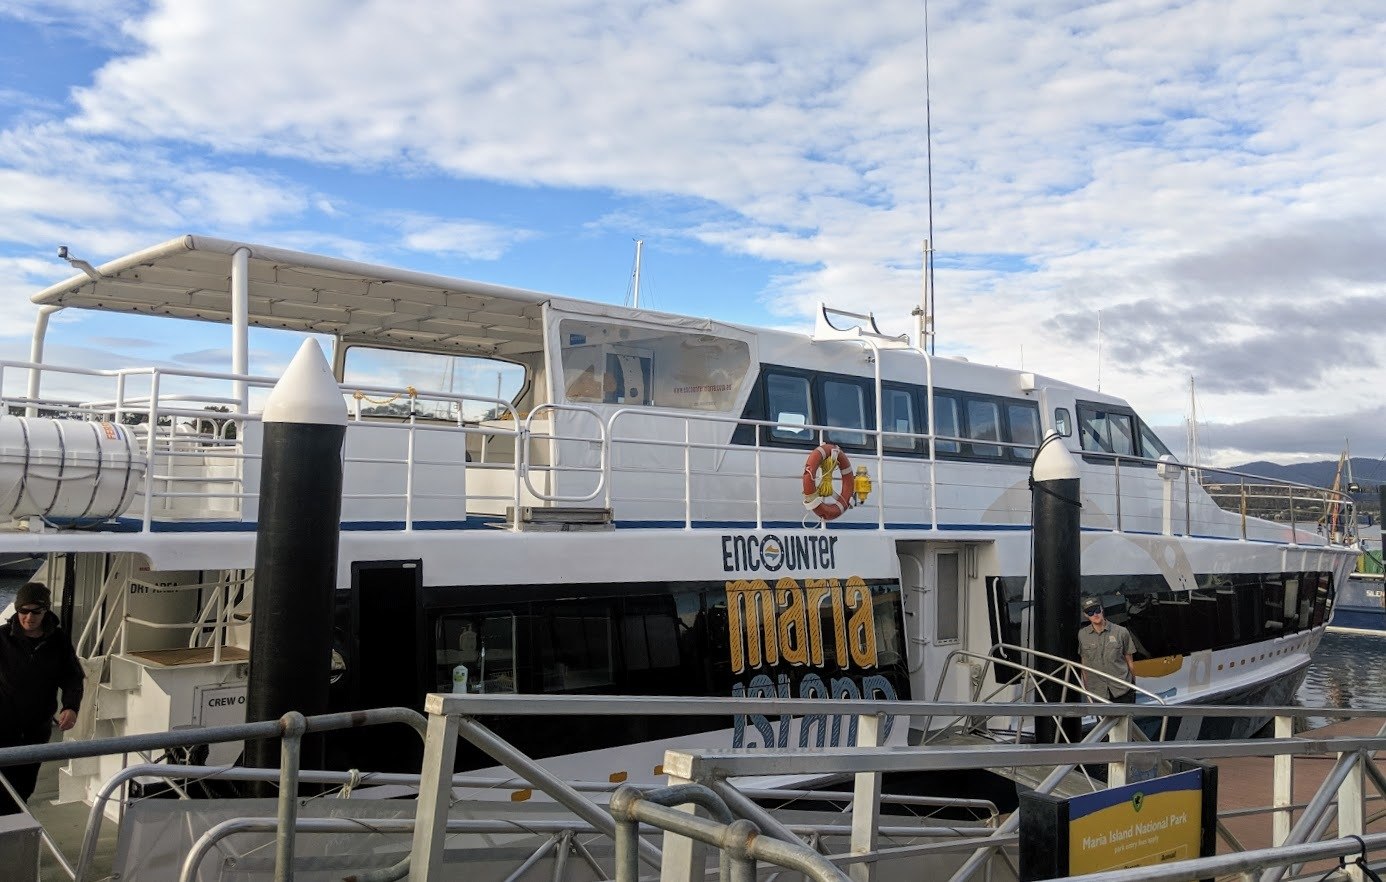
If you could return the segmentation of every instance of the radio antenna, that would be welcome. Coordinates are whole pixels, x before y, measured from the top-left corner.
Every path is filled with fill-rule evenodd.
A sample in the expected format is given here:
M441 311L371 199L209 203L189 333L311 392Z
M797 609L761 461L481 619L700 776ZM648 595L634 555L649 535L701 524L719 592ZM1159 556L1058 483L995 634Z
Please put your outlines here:
M927 241L924 257L924 271L927 277L926 291L925 318L929 355L934 354L936 334L936 319L933 250L934 236L932 178L931 92L928 11L928 1L924 0L924 42L926 117L926 174L928 211L927 224Z

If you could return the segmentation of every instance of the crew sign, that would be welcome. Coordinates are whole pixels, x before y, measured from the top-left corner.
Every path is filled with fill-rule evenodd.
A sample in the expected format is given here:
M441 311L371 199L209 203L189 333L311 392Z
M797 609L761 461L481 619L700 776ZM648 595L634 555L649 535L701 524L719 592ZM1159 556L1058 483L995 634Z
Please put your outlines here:
M1031 792L1021 795L1021 881L1027 882L1188 860L1213 854L1216 813L1216 770L1200 766L1165 776L1066 799Z

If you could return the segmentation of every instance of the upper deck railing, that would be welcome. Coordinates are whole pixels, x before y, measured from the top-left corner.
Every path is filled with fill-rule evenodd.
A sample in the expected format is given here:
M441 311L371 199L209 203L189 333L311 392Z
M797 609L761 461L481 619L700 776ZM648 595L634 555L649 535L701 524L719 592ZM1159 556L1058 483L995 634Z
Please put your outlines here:
M819 442L849 435L866 442L847 451L854 465L866 465L872 490L858 511L841 523L923 529L976 525L1025 527L1031 518L1022 470L1034 445L946 435L769 421L641 408L605 410L583 405L542 404L523 414L509 401L481 396L346 384L342 388L351 423L345 455L344 521L391 521L407 531L487 515L499 520L513 508L600 504L621 520L683 525L741 523L754 527L820 524L801 502L804 448L764 442L771 429L791 431ZM275 378L164 368L99 370L0 360L0 404L7 412L122 423L137 437L149 466L128 517L146 532L161 520L253 520L258 497L258 414L238 410L240 400L224 393L243 383L252 402L269 393ZM1355 521L1351 494L1229 470L1186 466L1173 460L1081 451L1085 528L1287 542L1350 544ZM35 399L18 390L33 370L43 372L50 387L107 385L107 395ZM959 456L945 450L987 449L997 456Z

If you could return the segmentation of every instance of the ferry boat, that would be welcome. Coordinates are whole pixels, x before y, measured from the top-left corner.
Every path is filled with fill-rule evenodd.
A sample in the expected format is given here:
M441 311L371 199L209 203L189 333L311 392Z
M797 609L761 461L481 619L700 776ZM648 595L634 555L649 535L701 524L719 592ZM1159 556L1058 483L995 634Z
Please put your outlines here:
M331 364L348 410L331 692L334 709L421 705L425 693L451 690L460 665L473 692L970 700L983 693L1021 699L1013 681L1031 639L1031 458L1047 432L1056 432L1081 467L1082 590L1137 637L1139 687L1167 702L1289 704L1356 553L1315 532L1316 517L1338 497L1298 485L1262 489L1242 477L1183 467L1124 399L1038 374L932 355L865 316L823 308L811 335L593 302L191 234L83 271L33 295L38 314L30 360L0 362L5 514L0 554L47 554L41 576L57 590L91 687L74 738L238 722L244 713L263 429L259 409L276 379L249 370L251 328L287 329L331 341ZM43 360L50 316L60 309L164 316L170 340L190 321L227 324L230 361L221 372L146 364L105 371ZM840 743L852 733L841 721L752 718L728 721L574 720L504 733L539 756L657 741L700 727L733 746ZM113 771L110 759L74 761L62 774L64 798L88 798ZM940 720L895 720L892 737L921 741ZM1191 717L1179 736L1246 734L1207 728ZM1256 518L1253 502L1270 499L1281 514Z

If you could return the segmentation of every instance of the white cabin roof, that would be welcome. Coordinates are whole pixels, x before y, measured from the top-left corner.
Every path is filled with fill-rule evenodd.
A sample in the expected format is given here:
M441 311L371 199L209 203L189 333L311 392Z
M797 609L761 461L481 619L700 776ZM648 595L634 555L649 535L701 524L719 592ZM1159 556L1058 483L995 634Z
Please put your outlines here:
M249 325L337 335L348 341L498 354L518 354L542 349L541 303L562 299L545 293L216 238L187 235L101 265L98 280L82 273L33 295L36 304L166 316L225 323L231 323L231 257L242 247L249 251Z

